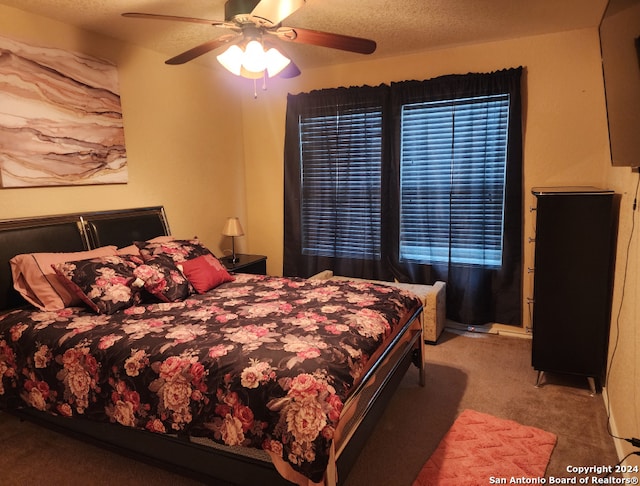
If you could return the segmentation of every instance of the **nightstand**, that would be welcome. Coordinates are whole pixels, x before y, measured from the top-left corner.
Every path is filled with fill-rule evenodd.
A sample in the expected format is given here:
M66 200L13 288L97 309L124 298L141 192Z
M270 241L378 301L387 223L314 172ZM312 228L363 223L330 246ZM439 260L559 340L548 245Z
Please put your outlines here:
M224 257L219 259L230 273L242 273L266 275L266 261L267 257L263 255L236 254L238 261L234 263L231 261L231 257Z

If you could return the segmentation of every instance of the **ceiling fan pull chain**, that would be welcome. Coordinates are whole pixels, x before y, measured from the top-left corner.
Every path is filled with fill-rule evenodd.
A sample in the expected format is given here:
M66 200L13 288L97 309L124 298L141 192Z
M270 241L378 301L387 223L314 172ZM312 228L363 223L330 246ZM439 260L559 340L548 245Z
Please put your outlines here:
M253 79L254 89L254 99L257 99L257 83L256 79Z

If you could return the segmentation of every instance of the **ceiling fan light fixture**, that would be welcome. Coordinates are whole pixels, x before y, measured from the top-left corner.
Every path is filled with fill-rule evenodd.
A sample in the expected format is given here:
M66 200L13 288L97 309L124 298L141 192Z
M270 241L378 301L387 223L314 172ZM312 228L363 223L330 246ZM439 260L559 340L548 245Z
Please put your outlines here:
M242 71L242 64L244 53L242 49L237 45L232 45L217 57L218 62L226 69L235 75L240 76Z
M223 46L232 46L216 58L228 70L235 75L251 79L272 77L281 72L283 77L292 78L300 74L298 67L281 53L272 49L265 52L265 48L270 48L268 36L279 41L325 47L361 54L372 54L376 49L376 42L368 39L302 28L282 26L282 22L303 6L307 0L225 0L225 21L181 16L132 12L122 13L124 17L188 22L208 25L230 29L234 32L205 42L166 60L166 64L174 65L183 64ZM269 61L255 60L243 65L243 58L246 45L256 40L255 52L268 57ZM254 43L248 50L254 49Z
M269 77L273 77L280 73L283 69L291 63L291 60L278 51L277 49L272 47L267 50L265 54L266 60L266 66L267 72Z
M224 52L217 56L218 62L229 71L235 75L251 79L256 79L263 76L265 70L269 77L273 77L282 71L292 61L273 47L265 51L262 43L252 38L243 48L239 45L235 44L226 49Z
M243 67L247 70L255 73L262 72L267 68L266 54L261 43L256 40L250 40L245 47L242 63Z

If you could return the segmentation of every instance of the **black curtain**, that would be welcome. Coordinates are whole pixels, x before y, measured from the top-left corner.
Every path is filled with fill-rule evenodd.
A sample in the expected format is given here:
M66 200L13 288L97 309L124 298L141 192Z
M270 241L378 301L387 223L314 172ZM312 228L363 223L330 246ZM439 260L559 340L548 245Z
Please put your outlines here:
M354 112L381 112L386 119L389 86L374 86L327 89L288 96L286 121L284 183L284 275L308 277L323 270L331 270L338 275L385 280L392 278L391 269L384 265L381 257L364 253L358 256L344 257L337 249L332 255L320 255L303 252L304 231L301 216L303 200L301 181L301 145L299 124L301 119L347 117ZM372 240L380 237L381 227L376 228L363 225L362 221L354 218L347 212L341 211L340 201L344 196L337 181L335 193L326 195L322 202L326 207L335 209L335 219L330 222L339 231L359 232L358 238ZM346 125L328 128L322 139L317 141L320 150L327 150L323 145L326 138L339 134L340 154L335 154L335 159L341 158L343 162L353 144L354 157L362 155L362 128ZM383 134L380 150L381 162L388 159L388 137ZM386 187L381 185L382 212L387 213L386 205L390 203ZM326 172L330 172L338 161L330 158L327 162ZM378 230L376 236L362 232ZM388 124L382 121L382 130L386 132ZM374 207L375 201L371 200L372 210L380 211ZM328 151L335 151L335 143Z
M389 172L384 179L390 181L390 199L399 201L400 175L400 109L403 104L425 101L447 100L507 93L510 95L504 216L503 264L498 268L488 268L477 265L456 264L452 262L430 265L400 262L398 245L391 246L387 263L392 269L395 278L401 281L428 284L440 279L447 283L447 317L454 321L470 325L480 325L492 322L520 325L522 312L522 185L522 142L521 83L522 67L485 74L450 75L424 81L410 81L391 84L391 108L394 119L395 134L392 138L391 163L386 166ZM399 241L399 213L389 214L387 232L390 241Z
M328 268L341 275L429 284L441 279L447 283L447 318L468 325L480 325L492 322L520 325L522 310L522 154L521 87L522 67L490 73L442 76L431 80L393 83L389 86L331 89L296 95L289 95L286 122L285 153L284 275L307 277ZM399 261L400 144L400 109L403 104L418 102L455 99L506 93L510 95L504 217L503 264L498 268L448 262L429 265ZM332 116L338 106L373 106L382 105L384 114L383 134L381 253L378 259L327 257L302 254L302 248L299 121L301 116L313 114ZM340 224L349 224L343 219Z

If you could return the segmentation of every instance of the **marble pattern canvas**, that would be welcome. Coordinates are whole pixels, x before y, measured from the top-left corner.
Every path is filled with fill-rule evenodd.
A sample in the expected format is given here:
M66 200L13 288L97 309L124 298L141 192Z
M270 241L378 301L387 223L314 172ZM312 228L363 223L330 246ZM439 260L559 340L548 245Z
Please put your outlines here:
M108 61L60 49L31 46L11 39L0 37L0 187L18 187L126 183L128 174L117 72L116 66Z

